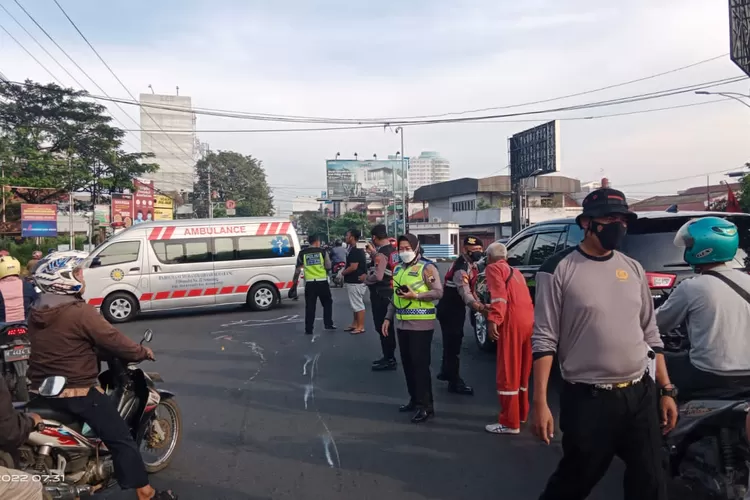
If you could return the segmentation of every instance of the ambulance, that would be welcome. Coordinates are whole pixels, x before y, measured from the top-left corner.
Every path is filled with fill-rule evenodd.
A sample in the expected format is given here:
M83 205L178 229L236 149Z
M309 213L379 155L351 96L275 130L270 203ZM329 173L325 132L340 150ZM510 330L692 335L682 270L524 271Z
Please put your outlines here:
M291 287L300 245L295 229L289 220L278 218L219 218L146 222L132 226L113 236L94 250L85 261L84 277L86 282L84 300L98 308L110 323L121 323L132 319L141 312L159 311L246 303L253 310L269 310L285 299ZM304 294L300 285L299 295Z

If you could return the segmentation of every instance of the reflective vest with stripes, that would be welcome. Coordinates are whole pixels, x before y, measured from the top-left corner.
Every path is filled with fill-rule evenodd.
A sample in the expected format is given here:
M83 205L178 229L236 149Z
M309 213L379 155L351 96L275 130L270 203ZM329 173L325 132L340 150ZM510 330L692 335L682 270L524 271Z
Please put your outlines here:
M327 274L324 263L324 255L322 250L320 251L311 251L303 253L303 264L305 280L309 281L318 280L324 280L327 278Z
M424 293L430 290L423 278L423 273L426 263L419 262L407 268L401 265L396 266L394 270L394 291L393 300L396 311L396 318L403 321L420 320L434 320L436 317L436 309L433 302L416 300L404 299L395 294L395 289L405 285L416 293Z

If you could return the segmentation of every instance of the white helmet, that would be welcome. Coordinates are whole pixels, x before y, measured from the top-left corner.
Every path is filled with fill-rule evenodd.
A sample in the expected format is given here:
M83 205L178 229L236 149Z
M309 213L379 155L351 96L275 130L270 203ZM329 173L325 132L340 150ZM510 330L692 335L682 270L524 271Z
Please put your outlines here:
M56 253L47 256L39 262L33 274L33 278L37 286L45 293L50 293L60 295L74 295L81 292L82 284L73 275L73 271L83 263L88 254L84 252L74 251L54 252Z

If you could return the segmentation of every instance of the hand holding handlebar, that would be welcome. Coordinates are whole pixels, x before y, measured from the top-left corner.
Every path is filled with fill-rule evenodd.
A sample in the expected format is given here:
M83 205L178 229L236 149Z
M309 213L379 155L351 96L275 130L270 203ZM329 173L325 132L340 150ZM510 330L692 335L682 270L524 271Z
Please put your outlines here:
M145 351L146 351L146 355L145 359L152 361L155 361L155 357L152 349L148 347L144 347Z

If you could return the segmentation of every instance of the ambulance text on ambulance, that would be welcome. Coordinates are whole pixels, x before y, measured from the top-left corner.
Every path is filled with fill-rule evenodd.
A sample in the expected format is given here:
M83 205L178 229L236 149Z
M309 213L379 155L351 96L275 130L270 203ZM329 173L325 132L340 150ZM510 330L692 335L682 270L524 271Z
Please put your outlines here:
M214 235L237 234L247 234L246 226L221 226L217 227L206 227L186 228L184 235Z

